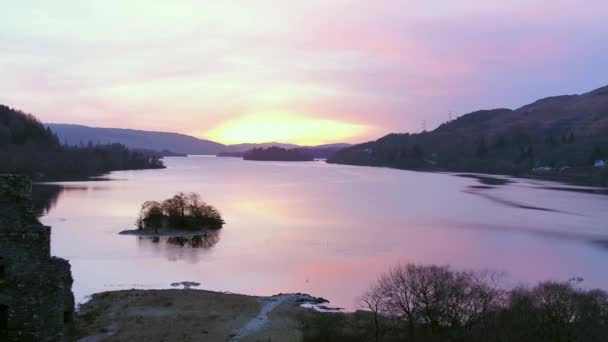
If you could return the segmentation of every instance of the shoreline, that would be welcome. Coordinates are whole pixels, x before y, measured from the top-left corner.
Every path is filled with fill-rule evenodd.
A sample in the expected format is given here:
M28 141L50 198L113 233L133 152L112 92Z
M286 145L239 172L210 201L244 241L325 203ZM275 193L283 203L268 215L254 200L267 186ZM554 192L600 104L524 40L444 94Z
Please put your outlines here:
M117 233L120 235L132 236L147 237L183 237L206 236L209 234L209 230L201 231L186 231L182 230L168 231L161 231L157 233L149 231L142 230L136 229L130 230L124 230Z
M326 164L333 165L358 167L379 168L390 169L400 171L405 171L426 173L441 174L457 176L470 175L479 176L487 178L502 178L533 181L544 181L558 183L564 185L583 188L588 188L589 190L599 194L608 194L608 186L595 185L588 180L575 177L559 176L552 174L529 173L518 175L499 173L490 173L481 171L459 170L444 169L435 167L421 168L401 168L388 165L376 165L354 164L332 162L325 160ZM569 190L567 189L560 189L552 187L553 190ZM471 178L478 178L476 177L468 177Z
M587 177L570 176L562 174L557 174L553 172L543 173L527 173L518 175L503 173L490 173L481 171L461 170L454 170L430 166L426 167L410 168L403 168L386 165L377 165L353 164L330 161L327 159L315 159L310 161L323 161L329 165L338 165L364 167L381 168L417 172L448 174L458 176L467 174L480 175L485 175L489 177L504 177L525 180L532 180L549 181L566 185L597 189L597 193L604 194L608 193L608 186L597 185L592 183ZM166 166L161 168L127 169L129 170L115 170L92 176L76 177L68 177L64 179L34 179L33 182L42 185L62 185L57 183L81 182L94 181L114 181L120 179L114 179L108 176L113 172L118 171L133 171L156 170L166 169ZM176 158L201 157L235 158L231 156L205 155L187 155ZM246 161L257 161L282 162L287 160L268 160L246 159L239 157L235 159Z
M541 172L537 173L529 172L518 174L518 175L503 173L476 171L465 169L451 169L433 166L431 165L424 167L405 168L387 165L360 164L339 162L327 159L326 164L336 165L355 166L362 167L385 168L408 171L449 174L473 174L500 177L507 177L517 179L523 179L549 181L575 186L588 187L608 190L608 185L600 185L594 184L592 179L587 176L576 175L552 172ZM592 167L588 167L586 171L599 171Z

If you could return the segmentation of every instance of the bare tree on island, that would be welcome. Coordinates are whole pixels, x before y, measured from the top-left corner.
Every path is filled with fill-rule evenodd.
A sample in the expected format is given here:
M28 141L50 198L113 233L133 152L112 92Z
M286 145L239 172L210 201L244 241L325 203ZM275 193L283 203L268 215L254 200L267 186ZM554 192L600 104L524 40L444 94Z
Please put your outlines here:
M194 193L186 194L180 192L172 197L165 200L161 203L154 201L147 201L142 205L139 216L137 220L137 226L139 230L152 229L156 234L161 229L179 229L193 230L202 229L218 229L222 227L224 222L218 210L214 207L203 202L198 194Z

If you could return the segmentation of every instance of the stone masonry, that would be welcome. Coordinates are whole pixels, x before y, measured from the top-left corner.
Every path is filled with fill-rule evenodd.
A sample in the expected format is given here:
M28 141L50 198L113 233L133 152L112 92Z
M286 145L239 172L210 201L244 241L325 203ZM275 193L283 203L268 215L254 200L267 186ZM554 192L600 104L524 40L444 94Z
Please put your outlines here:
M71 321L74 313L74 299L71 291L72 277L68 261L50 256L50 227L42 226L31 209L31 183L26 177L14 175L0 175L0 341L67 341L66 328Z

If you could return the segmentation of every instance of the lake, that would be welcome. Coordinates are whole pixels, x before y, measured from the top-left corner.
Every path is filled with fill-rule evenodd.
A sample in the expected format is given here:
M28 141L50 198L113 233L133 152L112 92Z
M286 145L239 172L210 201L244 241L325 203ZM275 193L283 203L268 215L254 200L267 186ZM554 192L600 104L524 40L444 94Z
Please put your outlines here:
M458 269L491 270L504 272L507 285L528 284L541 280L567 280L572 277L584 277L584 286L608 289L608 273L604 270L608 257L608 196L572 190L577 188L549 182L518 179L503 185L484 185L476 179L447 174L414 172L381 168L332 165L321 162L260 162L202 156L164 158L167 169L112 172L108 181L64 182L49 202L47 214L40 219L44 224L52 226L52 254L69 260L72 266L75 296L78 302L94 292L134 288L169 288L172 282L198 281L203 289L258 295L270 295L282 292L304 292L329 299L332 305L353 309L358 296L384 271L398 262L413 262L425 264L448 264ZM203 200L219 209L227 222L222 230L203 239L156 239L119 235L120 230L133 229L142 202L149 200L162 200L180 192L198 192Z

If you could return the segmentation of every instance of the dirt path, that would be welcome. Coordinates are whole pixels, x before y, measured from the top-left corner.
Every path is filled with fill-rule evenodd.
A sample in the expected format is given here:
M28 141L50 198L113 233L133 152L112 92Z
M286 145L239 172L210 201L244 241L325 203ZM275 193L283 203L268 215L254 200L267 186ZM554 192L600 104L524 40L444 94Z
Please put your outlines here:
M108 312L108 316L109 324L103 328L103 332L99 334L85 337L76 341L78 342L100 342L105 340L111 337L116 331L118 327L116 320L116 313L119 307L123 305L128 305L130 299L123 300L112 303Z
M266 297L260 300L265 302L257 316L252 319L239 329L235 335L230 339L230 342L237 342L246 336L263 328L268 322L268 314L281 304L290 301L294 301L300 297L299 295L295 294L286 294L284 295L279 295L270 297Z
M229 341L237 331L259 313L264 303L257 297L189 289L168 289L166 290L129 290L106 292L94 295L91 300L81 306L76 319L76 335L74 339L80 342L117 341L122 342L149 341Z
M323 300L303 294L282 294L266 297L261 297L188 289L168 289L166 290L129 290L105 292L93 295L91 300L81 305L76 320L75 340L82 342L116 341L121 342L150 341L230 341L239 342L260 340L299 341L301 333L299 325L299 315L308 310L299 306L306 302L315 303Z

